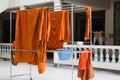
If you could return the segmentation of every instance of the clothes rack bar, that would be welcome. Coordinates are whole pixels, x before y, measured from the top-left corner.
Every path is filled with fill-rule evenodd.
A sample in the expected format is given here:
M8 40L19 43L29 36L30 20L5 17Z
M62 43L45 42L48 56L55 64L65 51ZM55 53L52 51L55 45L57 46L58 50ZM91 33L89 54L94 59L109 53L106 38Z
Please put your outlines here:
M86 10L84 9L88 6L83 6L85 7L73 4L68 4L66 5L62 5L62 8L59 8L60 6L48 6L48 9L53 11L54 10L61 10L59 9L63 10L67 10L72 11L72 10L71 7L72 9L71 5L73 5L73 9L74 11L77 10ZM17 13L16 12L15 10L13 10L9 12L13 13ZM56 7L56 9L53 8ZM40 6L39 8L41 8ZM31 7L30 9L32 9ZM58 8L57 8L57 7L58 7Z

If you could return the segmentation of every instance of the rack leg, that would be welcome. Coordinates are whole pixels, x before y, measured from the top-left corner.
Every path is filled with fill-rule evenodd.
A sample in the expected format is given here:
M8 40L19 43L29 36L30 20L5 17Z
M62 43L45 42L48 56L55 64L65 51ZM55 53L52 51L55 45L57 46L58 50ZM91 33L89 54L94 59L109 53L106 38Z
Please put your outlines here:
M30 80L32 80L31 73L31 64L30 67Z
M29 79L32 80L32 78Z

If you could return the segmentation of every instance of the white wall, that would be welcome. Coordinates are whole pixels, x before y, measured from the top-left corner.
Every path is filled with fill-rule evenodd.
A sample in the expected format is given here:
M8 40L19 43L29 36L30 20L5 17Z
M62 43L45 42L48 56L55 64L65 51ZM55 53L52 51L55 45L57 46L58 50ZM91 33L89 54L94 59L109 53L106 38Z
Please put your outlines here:
M89 6L93 6L100 7L105 9L110 7L109 2L111 1L109 0L62 0L64 1L73 2L85 5Z
M0 3L0 13L7 9L9 4L9 0L2 0Z
M10 0L9 7L12 8L21 6L25 5L26 6L31 5L40 4L44 3L53 2L53 0Z
M61 0L54 0L54 10L61 10L62 9L62 3L61 3ZM58 8L60 8L58 9ZM57 6L57 7L56 6ZM58 6L59 6L59 7Z
M40 4L45 3L52 2L56 1L54 2L60 1L62 0L8 0L10 1L9 7L11 8L16 7L18 7L23 5L27 5L25 6L30 5ZM103 9L109 8L109 4L110 0L89 0L91 1L85 0L63 0L64 1L73 2L83 4L83 5L94 6L101 8L105 8ZM60 4L58 3L57 3L55 4ZM103 3L104 1L104 5Z
M110 39L109 34L113 34L114 32L113 33L114 29L114 1L111 1L110 8L106 10L105 17L106 15L105 20L105 24L106 22L105 27L105 34L106 38L105 36L105 41L106 45L113 45L113 38L111 38Z

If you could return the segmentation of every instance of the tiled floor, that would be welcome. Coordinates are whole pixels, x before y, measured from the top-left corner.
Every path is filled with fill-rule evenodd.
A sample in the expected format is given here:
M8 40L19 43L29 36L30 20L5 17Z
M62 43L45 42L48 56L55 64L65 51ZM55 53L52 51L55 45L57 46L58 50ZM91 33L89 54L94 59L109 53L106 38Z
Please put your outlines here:
M32 80L79 80L81 79L77 77L77 69L76 67L72 68L71 66L66 65L62 65L58 67L54 67L54 65L49 63L46 64L46 69L44 73L42 74L38 74L37 67L38 66L32 65L31 68L31 74ZM92 80L120 80L120 72L116 72L114 73L112 72L95 69L95 78ZM10 80L10 61L0 61L0 80ZM22 64L18 64L17 66L12 66L12 71L11 69L12 75L26 74L26 73L28 74L30 71L30 65L24 63L20 63ZM30 80L30 76L29 75L24 75L22 76L12 77L12 80Z

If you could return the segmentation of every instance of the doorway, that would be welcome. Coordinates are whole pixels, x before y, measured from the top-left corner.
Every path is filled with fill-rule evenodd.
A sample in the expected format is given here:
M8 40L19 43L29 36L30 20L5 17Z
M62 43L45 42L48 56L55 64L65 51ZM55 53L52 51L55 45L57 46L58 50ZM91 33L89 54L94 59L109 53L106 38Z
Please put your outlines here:
M86 22L86 13L84 12L80 12L82 13L75 13L75 17L74 32L74 41L84 41L85 28ZM97 31L103 31L105 34L105 11L103 10L99 11L93 11L92 14L92 32ZM92 35L93 37L93 34Z

